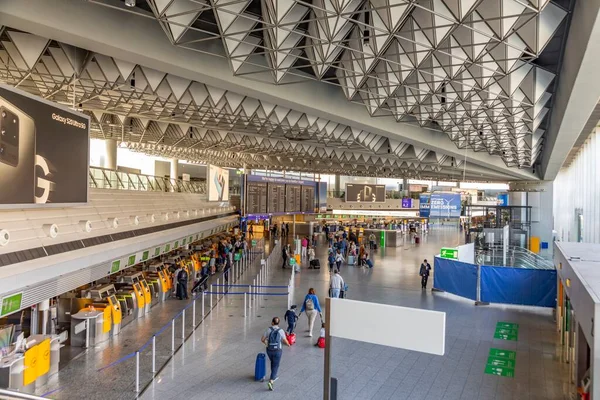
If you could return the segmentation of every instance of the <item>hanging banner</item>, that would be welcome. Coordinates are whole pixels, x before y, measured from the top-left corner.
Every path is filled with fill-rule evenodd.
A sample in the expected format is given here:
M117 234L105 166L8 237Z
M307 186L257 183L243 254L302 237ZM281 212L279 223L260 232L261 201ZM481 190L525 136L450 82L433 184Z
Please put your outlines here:
M425 218L429 218L430 214L430 195L428 194L420 194L419 197L419 216Z
M88 202L89 117L68 108L42 99L8 86L0 85L0 207L52 204L79 204Z

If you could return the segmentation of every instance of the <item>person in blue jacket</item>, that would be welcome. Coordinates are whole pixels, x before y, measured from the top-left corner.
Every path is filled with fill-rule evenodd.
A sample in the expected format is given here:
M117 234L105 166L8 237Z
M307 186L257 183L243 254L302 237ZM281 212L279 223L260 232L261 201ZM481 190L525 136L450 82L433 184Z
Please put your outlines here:
M306 312L308 320L309 327L308 332L308 336L312 338L312 333L317 314L321 315L322 311L320 306L319 301L314 288L310 288L307 295L305 297L300 313Z

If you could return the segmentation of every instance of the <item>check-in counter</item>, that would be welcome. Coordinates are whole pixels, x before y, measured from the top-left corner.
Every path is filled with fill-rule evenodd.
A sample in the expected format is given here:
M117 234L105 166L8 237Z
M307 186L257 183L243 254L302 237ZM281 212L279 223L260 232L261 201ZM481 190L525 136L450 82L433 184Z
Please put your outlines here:
M58 336L40 335L33 335L25 339L26 345L25 353L19 351L1 358L0 365L0 387L22 392L27 393L35 393L36 387L40 387L46 384L50 375L58 372L58 366L60 359L60 345Z
M110 332L111 322L105 323L105 316L110 315L110 311L104 310L100 310L90 307L82 310L75 314L71 315L71 346L88 348L108 340Z
M368 239L371 234L374 234L376 239L376 244L380 247L382 231L385 236L385 247L400 247L404 245L404 237L402 231L398 230L369 229L365 229L363 242L366 246L370 245Z

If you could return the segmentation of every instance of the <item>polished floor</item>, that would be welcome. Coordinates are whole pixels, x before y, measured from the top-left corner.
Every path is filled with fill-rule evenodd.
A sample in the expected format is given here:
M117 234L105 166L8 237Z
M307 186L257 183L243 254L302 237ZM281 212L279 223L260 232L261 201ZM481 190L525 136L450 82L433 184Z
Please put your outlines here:
M446 355L437 356L340 339L333 339L332 376L338 379L338 400L356 399L443 399L447 400L478 399L558 400L567 398L567 369L557 356L556 335L551 310L497 305L479 306L448 294L421 290L418 268L423 258L432 259L442 246L455 246L462 237L456 230L440 227L431 232L418 247L407 242L403 247L379 249L374 257L375 268L371 270L342 266L342 274L349 286L348 296L352 299L442 311L447 312ZM244 319L241 298L232 296L221 303L140 396L147 399L322 399L323 350L313 346L318 334L316 326L313 339L306 336L307 320L303 315L297 329L298 341L292 348L285 348L280 373L274 392L269 392L264 383L253 382L255 355L265 349L259 339L273 316L283 317L286 310L285 296L262 296L253 306L250 314ZM296 303L300 304L309 287L314 287L323 303L328 286L329 275L326 267L318 271L304 268L296 277ZM502 377L484 373L490 347L516 351L515 377ZM495 324L502 322L519 323L519 336L517 342L494 339ZM286 284L291 271L273 267L268 282L272 285ZM325 267L325 248L322 244L317 253ZM387 329L383 320L375 329Z

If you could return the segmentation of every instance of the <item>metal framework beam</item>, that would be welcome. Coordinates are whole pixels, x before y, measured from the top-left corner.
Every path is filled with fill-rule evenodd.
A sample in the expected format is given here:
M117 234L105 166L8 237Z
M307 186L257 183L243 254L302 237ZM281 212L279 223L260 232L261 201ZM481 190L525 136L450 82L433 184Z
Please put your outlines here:
M297 85L274 85L267 72L246 78L232 75L226 58L220 58L186 50L172 45L156 21L139 16L77 0L58 0L51 2L40 2L33 0L4 0L0 12L0 24L56 40L190 79L209 84L244 95L253 97L331 120L463 160L466 156L467 162L496 171L509 179L538 179L529 169L508 168L501 159L482 152L460 149L442 132L398 122L392 117L370 117L365 108L349 102L339 88L314 81L305 81ZM206 46L213 45L207 41Z

